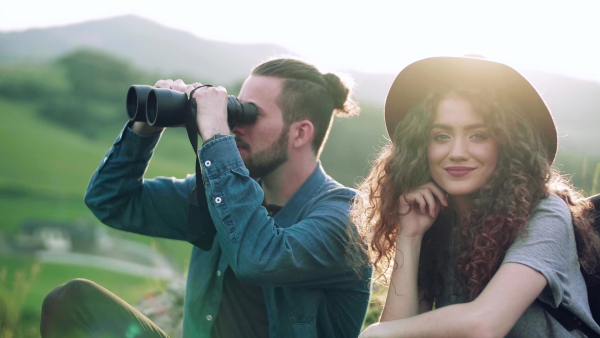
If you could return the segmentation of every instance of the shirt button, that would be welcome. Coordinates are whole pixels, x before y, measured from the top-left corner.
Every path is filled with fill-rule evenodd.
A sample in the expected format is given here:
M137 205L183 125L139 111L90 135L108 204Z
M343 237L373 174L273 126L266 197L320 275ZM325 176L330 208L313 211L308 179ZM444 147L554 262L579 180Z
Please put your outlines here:
M208 161L204 161L206 162L204 163L206 167L210 167L211 165L212 164L210 160L206 160Z
M216 276L221 276L221 272L219 269L216 274L218 275Z
M212 321L212 317L213 318L211 315L207 315L206 318L208 321Z
M220 197L216 197L215 200L216 203L219 204L223 201L222 200Z

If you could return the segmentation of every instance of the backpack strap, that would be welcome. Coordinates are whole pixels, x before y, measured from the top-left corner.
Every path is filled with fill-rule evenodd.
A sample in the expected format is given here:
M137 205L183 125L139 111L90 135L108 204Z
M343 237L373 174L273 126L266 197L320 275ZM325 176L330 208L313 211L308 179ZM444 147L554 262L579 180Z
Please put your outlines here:
M598 194L597 194L588 198L588 199L593 203L595 211L600 213L600 193ZM596 229L599 229L600 225L598 224L600 221L597 220L599 219L596 219L595 224ZM600 217L599 215L598 217Z
M584 278L586 279L586 283L588 292L588 298L590 307L594 320L598 323L600 323L600 278L593 275L588 274L584 274ZM587 198L593 204L595 213L593 222L593 226L596 232L600 234L600 193Z
M576 329L583 333L590 338L600 338L600 335L591 329L588 325L581 321L578 317L562 306L555 308L547 304L542 302L538 298L538 303L543 306L546 311L551 315L569 331ZM593 226L598 231L600 231L600 194L597 194L588 198L592 202L596 213ZM595 281L586 280L586 284L588 287L588 294L590 291L590 285L599 286L593 283ZM596 300L597 294L593 295L595 296L589 295L590 301ZM598 315L592 312L595 320ZM585 274L583 270L582 271L585 279ZM591 308L593 304L589 304Z
M600 334L597 333L590 328L587 324L582 321L575 315L565 308L561 306L557 308L552 307L548 304L541 302L538 298L538 303L543 306L546 311L551 315L562 325L570 332L576 329L585 334L589 338L600 338Z

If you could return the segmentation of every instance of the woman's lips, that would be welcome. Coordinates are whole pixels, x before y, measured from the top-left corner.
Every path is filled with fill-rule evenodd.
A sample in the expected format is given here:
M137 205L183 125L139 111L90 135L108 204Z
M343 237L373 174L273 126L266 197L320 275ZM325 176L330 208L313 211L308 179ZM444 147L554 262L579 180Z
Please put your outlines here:
M475 168L469 167L445 167L447 168L443 168L448 172L448 174L454 177L461 177L466 175L475 170Z

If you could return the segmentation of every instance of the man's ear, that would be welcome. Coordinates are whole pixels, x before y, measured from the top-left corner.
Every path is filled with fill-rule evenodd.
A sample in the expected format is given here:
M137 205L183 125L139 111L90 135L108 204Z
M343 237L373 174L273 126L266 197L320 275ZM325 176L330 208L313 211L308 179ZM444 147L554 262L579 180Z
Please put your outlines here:
M314 126L311 121L305 119L300 121L293 122L290 126L290 145L295 148L300 148L311 144L314 137Z

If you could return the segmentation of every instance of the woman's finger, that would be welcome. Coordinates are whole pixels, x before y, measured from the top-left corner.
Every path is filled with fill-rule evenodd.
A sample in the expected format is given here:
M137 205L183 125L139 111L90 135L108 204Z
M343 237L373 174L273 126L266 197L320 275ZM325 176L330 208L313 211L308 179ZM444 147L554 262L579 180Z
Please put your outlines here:
M433 182L430 182L425 185L430 190L433 195L435 195L440 202L443 206L448 206L448 204L446 194L438 185Z
M428 210L428 212L431 217L435 217L435 210L437 206L440 202L438 202L434 196L434 192L430 189L426 189L426 191L424 191L422 195L427 204L427 210L423 212L426 213Z

